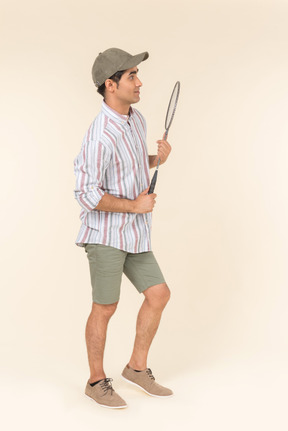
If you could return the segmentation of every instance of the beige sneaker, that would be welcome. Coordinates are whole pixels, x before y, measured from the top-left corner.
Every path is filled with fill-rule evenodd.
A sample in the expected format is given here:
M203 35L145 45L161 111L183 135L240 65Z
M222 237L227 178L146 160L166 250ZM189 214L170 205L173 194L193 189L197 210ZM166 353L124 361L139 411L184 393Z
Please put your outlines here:
M85 393L86 395L97 402L100 406L110 408L126 408L127 406L126 402L116 393L112 386L112 379L108 378L105 378L95 385L91 386L88 381L86 386Z
M152 396L159 397L169 397L173 395L173 392L169 389L162 386L155 382L155 379L150 368L148 368L142 371L136 371L127 365L124 369L122 373L122 377L127 381L141 388L148 394Z

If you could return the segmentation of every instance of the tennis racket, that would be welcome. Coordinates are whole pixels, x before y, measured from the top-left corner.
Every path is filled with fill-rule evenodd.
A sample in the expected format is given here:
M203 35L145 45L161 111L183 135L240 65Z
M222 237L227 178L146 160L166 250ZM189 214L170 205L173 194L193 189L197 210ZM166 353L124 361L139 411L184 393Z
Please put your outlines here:
M172 92L169 103L166 115L165 122L165 131L164 140L166 140L168 135L168 133L174 117L178 101L180 90L180 83L181 82L177 81ZM160 163L160 158L159 158L156 169L152 178L149 189L148 194L150 194L154 192L155 186L157 181L158 171Z

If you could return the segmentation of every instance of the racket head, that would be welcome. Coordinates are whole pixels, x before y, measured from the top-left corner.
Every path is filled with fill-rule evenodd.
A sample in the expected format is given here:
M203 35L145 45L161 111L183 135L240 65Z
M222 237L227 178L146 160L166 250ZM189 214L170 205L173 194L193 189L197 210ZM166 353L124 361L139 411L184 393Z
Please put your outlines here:
M177 81L173 89L170 99L166 115L165 122L166 136L173 120L177 105L180 92L180 83L181 82Z

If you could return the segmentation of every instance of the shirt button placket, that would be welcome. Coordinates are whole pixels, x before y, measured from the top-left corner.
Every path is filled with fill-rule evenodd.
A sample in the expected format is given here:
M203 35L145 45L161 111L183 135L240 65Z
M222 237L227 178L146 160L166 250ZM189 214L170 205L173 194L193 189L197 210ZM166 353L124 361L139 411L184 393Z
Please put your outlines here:
M144 185L143 176L143 168L141 162L140 154L140 149L136 138L133 132L131 125L128 122L129 126L129 130L133 140L136 150L138 162L139 174L139 180L140 192L144 191L143 190ZM150 232L149 228L148 215L146 214L142 214L144 215L143 220L144 218L144 222L146 234L146 241L147 247L149 250L150 246Z
M139 178L140 182L141 192L143 191L143 176L142 178L143 171L140 159L140 151L139 146L137 140L134 135L131 125L128 123L130 127L130 131L134 142L137 154L138 163L139 173Z

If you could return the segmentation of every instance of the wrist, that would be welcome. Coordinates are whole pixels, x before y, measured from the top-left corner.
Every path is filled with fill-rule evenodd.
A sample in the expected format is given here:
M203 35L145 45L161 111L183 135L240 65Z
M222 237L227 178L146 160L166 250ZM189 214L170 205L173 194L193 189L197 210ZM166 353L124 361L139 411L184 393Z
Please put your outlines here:
M149 167L150 169L156 167L157 165L157 155L150 155L149 158Z
M127 200L127 212L132 213L136 213L136 200Z

